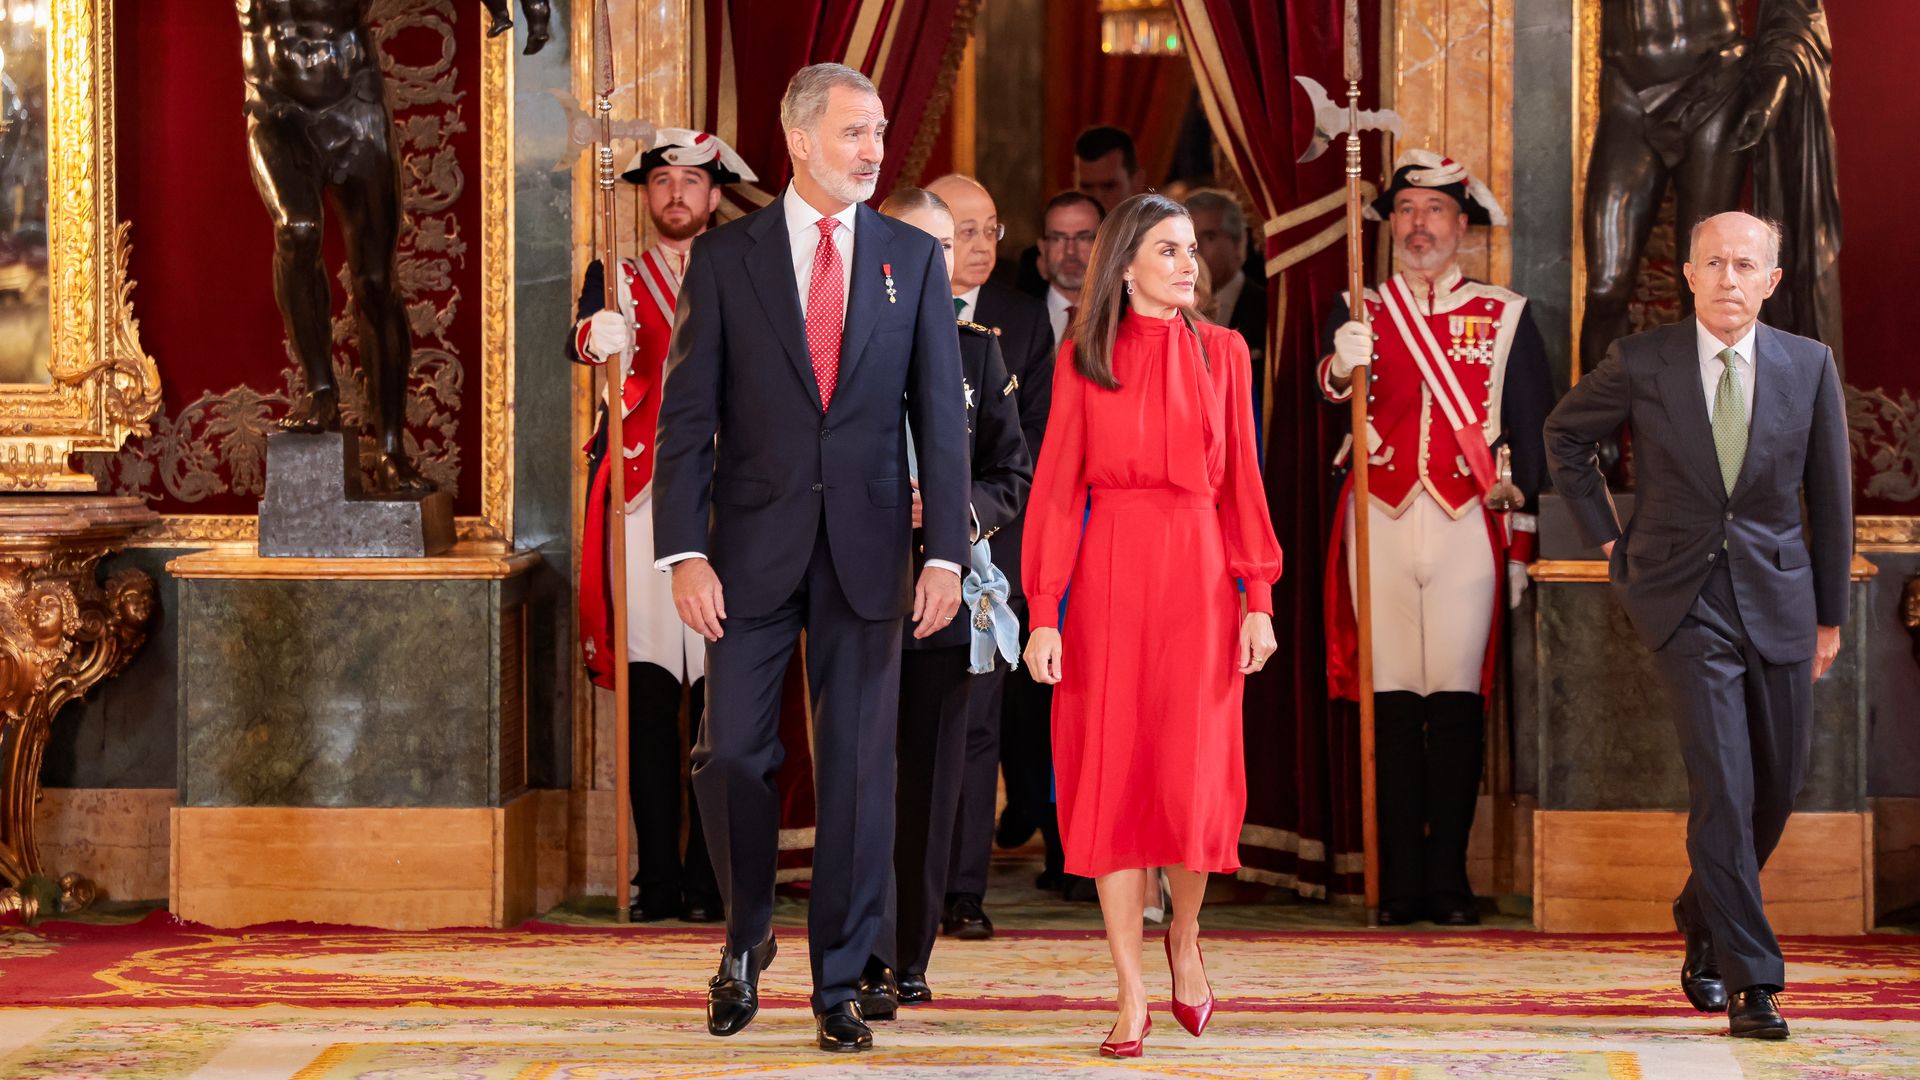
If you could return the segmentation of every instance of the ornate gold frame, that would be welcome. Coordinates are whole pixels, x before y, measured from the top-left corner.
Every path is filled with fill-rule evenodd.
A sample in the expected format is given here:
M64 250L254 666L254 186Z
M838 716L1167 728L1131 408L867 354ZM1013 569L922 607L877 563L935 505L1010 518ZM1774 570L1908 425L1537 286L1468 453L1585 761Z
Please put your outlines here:
M147 434L147 421L160 405L160 378L153 360L142 351L130 301L131 284L126 275L129 244L126 226L118 222L115 209L111 0L51 0L48 10L48 256L51 353L48 385L0 384L0 491L93 491L95 478L71 468L72 452L116 451L129 436Z
M513 61L514 39L509 35L496 39L483 38L480 80L481 329L478 363L481 383L480 515L455 518L458 540L509 548L513 539L513 429L511 408L514 397L514 140ZM172 548L251 543L258 537L256 515L171 514L137 536L130 546ZM108 4L111 0L56 0L56 4Z

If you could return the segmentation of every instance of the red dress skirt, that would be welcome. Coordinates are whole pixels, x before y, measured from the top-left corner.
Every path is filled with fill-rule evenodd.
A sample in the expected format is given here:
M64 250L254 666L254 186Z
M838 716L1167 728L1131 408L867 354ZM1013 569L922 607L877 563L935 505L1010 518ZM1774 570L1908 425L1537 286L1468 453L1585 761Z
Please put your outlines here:
M1190 330L1182 319L1154 320L1128 311L1114 345L1113 370L1121 388L1105 391L1078 374L1067 342L1056 362L1053 403L1027 512L1023 570L1033 627L1056 626L1061 597L1071 592L1063 628L1061 680L1053 695L1052 739L1060 829L1068 873L1097 876L1118 870L1177 865L1205 872L1235 871L1246 802L1238 648L1243 582L1248 611L1270 612L1282 558L1266 507L1254 444L1249 350L1237 333L1204 324Z

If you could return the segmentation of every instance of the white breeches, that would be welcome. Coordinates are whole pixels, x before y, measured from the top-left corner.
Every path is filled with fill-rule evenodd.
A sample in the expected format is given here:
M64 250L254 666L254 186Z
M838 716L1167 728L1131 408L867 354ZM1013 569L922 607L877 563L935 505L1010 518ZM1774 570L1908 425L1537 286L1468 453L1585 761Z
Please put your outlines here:
M650 483L626 518L628 661L652 663L679 677L687 686L704 676L706 641L682 622L673 604L671 574L655 569L651 499Z
M1476 511L1454 520L1436 500L1424 493L1396 520L1376 505L1369 506L1371 597L1375 692L1408 691L1423 695L1441 692L1479 693L1497 589L1496 569L1484 514ZM1350 588L1355 571L1355 521L1349 501L1344 537Z

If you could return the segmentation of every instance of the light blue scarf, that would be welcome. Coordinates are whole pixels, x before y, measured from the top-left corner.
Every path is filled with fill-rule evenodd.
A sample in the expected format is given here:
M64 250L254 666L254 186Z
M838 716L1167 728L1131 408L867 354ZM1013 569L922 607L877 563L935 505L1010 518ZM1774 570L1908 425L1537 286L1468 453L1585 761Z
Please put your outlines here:
M1017 670L1019 629L1017 617L1009 608L1010 585L1004 573L992 564L989 543L983 539L973 543L970 554L970 568L963 578L963 604L971 626L970 674L984 674L993 670L995 649ZM918 479L917 460L909 422L906 426L908 464L910 475Z
M970 674L984 674L993 670L996 650L1014 669L1018 667L1019 623L1008 604L1010 585L1004 573L991 563L989 542L983 539L972 544L970 569L963 579L963 597L971 628Z

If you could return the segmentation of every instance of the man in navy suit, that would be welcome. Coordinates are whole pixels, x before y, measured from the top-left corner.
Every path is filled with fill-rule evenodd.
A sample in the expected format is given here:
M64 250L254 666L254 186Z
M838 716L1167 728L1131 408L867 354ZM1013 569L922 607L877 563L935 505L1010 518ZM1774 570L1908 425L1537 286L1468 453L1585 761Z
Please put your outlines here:
M1785 828L1807 768L1812 728L1812 686L1834 663L1847 614L1853 530L1848 435L1841 385L1829 347L1758 323L1761 305L1780 282L1778 227L1737 211L1712 217L1694 227L1685 274L1695 296L1695 318L1615 341L1604 360L1559 403L1545 425L1552 476L1586 541L1607 551L1614 590L1669 686L1691 792L1687 847L1692 873L1673 910L1686 940L1681 989L1700 1012L1726 1010L1733 1036L1778 1039L1789 1033L1773 999L1784 986L1783 956L1763 910L1758 876ZM1596 442L1629 422L1639 487L1633 516L1623 532L1595 459Z
M723 1037L743 1029L757 1013L757 981L776 951L771 931L779 810L774 777L783 756L777 734L780 689L795 641L806 630L818 809L808 930L820 1048L856 1052L872 1044L857 1001L889 900L894 829L895 746L902 619L910 613L919 639L951 622L961 600L960 567L968 557L968 449L960 358L943 252L930 237L867 209L878 175L887 118L873 85L852 68L822 63L796 73L780 107L795 179L772 205L700 236L680 295L657 440L655 539L682 620L708 638L706 723L693 757L693 781L726 911L727 943L709 990L708 1030ZM907 434L909 421L917 455L926 559L914 581Z

